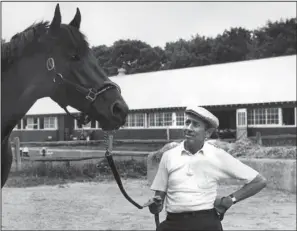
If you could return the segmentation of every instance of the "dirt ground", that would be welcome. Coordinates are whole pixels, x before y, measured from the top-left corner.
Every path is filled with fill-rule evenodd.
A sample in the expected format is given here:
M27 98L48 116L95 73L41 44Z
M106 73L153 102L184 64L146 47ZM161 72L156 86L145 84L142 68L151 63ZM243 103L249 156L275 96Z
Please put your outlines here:
M83 230L155 230L154 217L149 213L148 209L139 210L127 201L122 195L114 181L106 181L98 183L76 183L64 185L50 186L42 186L27 188L9 188L5 187L2 192L2 230L55 230ZM227 213L223 222L224 230L296 230L296 195L265 189L257 195L235 205ZM149 189L145 180L130 180L122 181L128 193L128 194L140 204L145 203L153 194ZM219 187L219 194L224 195L229 194L239 186L225 186ZM160 220L165 219L165 213L161 212Z

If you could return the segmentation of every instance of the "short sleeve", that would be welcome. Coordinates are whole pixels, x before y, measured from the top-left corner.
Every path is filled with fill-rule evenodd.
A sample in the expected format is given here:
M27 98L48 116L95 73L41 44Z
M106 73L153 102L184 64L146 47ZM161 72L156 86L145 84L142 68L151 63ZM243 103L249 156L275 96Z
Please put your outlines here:
M246 184L250 182L260 173L255 170L249 166L243 163L239 160L232 156L232 155L221 149L218 150L217 157L219 158L220 162L220 167L223 179L224 178L231 178L235 179L244 180Z
M158 170L155 177L153 182L151 186L151 190L157 191L161 191L165 192L167 191L168 181L168 177L167 162L167 158L168 154L166 151L162 156L162 157L159 164Z

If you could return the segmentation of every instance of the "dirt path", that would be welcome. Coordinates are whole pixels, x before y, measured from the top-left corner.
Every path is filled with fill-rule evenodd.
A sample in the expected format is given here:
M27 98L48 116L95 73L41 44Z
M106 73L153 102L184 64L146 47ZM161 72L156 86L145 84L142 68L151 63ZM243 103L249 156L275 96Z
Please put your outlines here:
M88 230L154 230L155 228L153 215L149 213L148 209L139 210L129 203L121 194L115 182L102 182L100 183L78 183L59 186L43 186L28 188L4 188L2 192L2 230L9 230L25 229L36 230L55 229L64 230L77 230L81 229ZM224 230L296 230L296 195L266 189L257 195L232 207L227 213L223 222ZM138 202L142 204L153 194L149 189L144 180L129 180L123 182L129 195ZM225 195L230 193L239 186L222 186L219 190L219 194ZM165 214L161 213L160 221L165 218Z

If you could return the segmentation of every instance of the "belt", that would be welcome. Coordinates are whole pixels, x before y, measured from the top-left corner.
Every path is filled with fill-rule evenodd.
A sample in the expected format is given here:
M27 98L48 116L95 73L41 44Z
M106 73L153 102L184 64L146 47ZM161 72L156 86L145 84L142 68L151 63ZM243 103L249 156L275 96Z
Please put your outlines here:
M175 213L167 212L167 215L171 217L183 217L183 218L204 215L210 215L215 213L215 209L209 209L207 210L190 211L188 212Z

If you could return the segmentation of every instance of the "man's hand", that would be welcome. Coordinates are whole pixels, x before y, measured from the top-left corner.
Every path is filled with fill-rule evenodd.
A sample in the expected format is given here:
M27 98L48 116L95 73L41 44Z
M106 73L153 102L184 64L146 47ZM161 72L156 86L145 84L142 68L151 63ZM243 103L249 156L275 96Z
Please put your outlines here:
M163 202L160 196L156 196L151 199L144 205L142 206L144 207L148 206L151 213L153 214L157 214L161 212L163 208Z
M214 207L216 210L220 218L220 220L223 220L224 216L224 215L229 208L233 205L233 202L230 196L226 197L217 197L214 203Z

